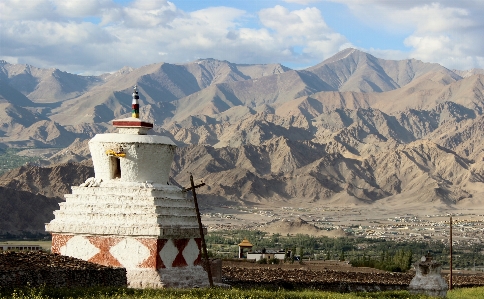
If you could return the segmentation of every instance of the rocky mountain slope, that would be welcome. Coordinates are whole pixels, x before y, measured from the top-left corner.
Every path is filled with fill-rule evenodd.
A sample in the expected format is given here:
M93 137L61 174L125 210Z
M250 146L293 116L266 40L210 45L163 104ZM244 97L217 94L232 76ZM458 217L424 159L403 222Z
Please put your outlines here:
M261 204L277 206L284 205L360 205L431 204L449 208L482 205L481 196L484 191L484 156L481 142L484 126L484 70L458 71L412 59L396 61L380 59L355 49L347 49L313 67L302 70L291 70L279 64L263 65L241 65L213 59L202 59L186 64L157 63L136 69L126 67L115 73L87 77L69 74L58 70L42 70L31 66L0 63L0 139L1 146L20 147L55 147L62 148L46 162L54 166L24 166L0 177L0 186L56 198L69 191L68 185L78 184L92 175L86 141L97 133L113 131L110 121L115 118L127 116L130 110L132 85L139 86L142 118L155 122L154 132L168 136L176 142L178 147L171 177L182 185L188 185L188 171L208 184L201 192L202 204L218 205Z
M55 217L52 211L59 209L58 200L41 195L9 188L0 187L0 204L2 207L0 210L0 236L8 234L16 236L20 236L45 235L45 230L44 225Z
M70 186L74 185L78 185L82 183L88 178L94 176L93 166L88 161L81 163L73 163L57 164L53 166L43 167L28 165L15 169L0 176L0 186L6 187L12 189L25 191L34 194L40 194L47 197L55 198L59 200L63 200L63 195L70 192Z
M101 82L100 78L93 76L84 76L76 75L61 71L57 69L41 69L30 65L10 64L5 61L0 61L0 81L5 82L10 86L24 95L35 103L51 103L65 100L76 97L80 95Z

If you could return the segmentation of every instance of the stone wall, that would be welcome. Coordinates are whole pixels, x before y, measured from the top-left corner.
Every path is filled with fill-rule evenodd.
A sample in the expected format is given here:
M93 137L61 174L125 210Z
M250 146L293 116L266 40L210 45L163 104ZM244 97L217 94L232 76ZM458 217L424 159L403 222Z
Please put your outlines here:
M122 268L107 267L87 262L77 259L39 251L31 252L16 252L9 251L0 253L0 287L12 288L25 287L27 286L36 287L44 286L49 287L87 287L104 286L123 287L127 286L126 270Z
M28 286L31 287L40 287L44 286L49 287L84 287L107 286L126 287L126 270L123 268L113 268L94 270L54 269L30 270L4 271L0 271L0 287L17 288Z

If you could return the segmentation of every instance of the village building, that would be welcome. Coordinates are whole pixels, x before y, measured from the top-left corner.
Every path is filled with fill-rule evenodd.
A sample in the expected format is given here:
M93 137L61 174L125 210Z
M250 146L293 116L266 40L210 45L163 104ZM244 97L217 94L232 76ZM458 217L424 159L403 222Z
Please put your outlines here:
M253 260L258 261L264 259L268 259L266 260L277 258L275 259L284 260L287 253L283 250L274 250L270 249L266 250L266 249L252 251L253 246L246 238L240 243L238 244L239 248L239 253L238 258L245 258L249 260ZM244 250L248 251L244 254Z
M244 258L244 250L247 249L249 251L251 251L253 246L247 239L245 239L240 243L238 244L239 248L239 252L238 257L240 258Z
M186 190L169 184L169 174L176 147L173 141L168 137L149 134L153 124L139 119L139 95L135 85L133 94L132 117L114 120L113 125L118 129L117 133L98 134L88 142L94 166L95 176L79 186L72 186L72 194L65 194L66 201L60 204L60 209L54 212L56 218L46 225L46 230L52 234L52 252L108 266L126 267L128 286L138 288L183 287L201 287L209 285L208 275L202 266L201 251L201 238L194 201L187 199Z
M0 251L16 250L21 251L31 251L42 250L42 247L38 245L29 245L11 244L0 244Z
M263 250L257 250L250 252L247 253L247 259L256 260L254 261L259 261L263 259L269 260L274 259L282 260L283 262L286 256L286 252L283 250L261 249Z

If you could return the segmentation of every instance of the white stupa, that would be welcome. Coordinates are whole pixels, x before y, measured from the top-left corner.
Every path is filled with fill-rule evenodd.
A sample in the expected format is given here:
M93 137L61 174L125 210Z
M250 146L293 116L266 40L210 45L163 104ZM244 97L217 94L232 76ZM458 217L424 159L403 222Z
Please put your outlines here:
M168 183L170 168L174 157L175 145L171 139L165 136L147 135L153 124L139 120L138 93L135 86L133 97L133 110L132 117L113 121L113 125L118 128L118 133L98 134L88 142L94 166L95 176L79 186L72 186L72 194L65 194L66 201L60 204L60 210L54 211L55 219L46 225L46 230L52 234L52 252L77 258L104 265L124 267L127 269L128 286L137 288L182 287L209 286L207 271L202 268L201 251L201 241L194 202L187 199L185 191Z

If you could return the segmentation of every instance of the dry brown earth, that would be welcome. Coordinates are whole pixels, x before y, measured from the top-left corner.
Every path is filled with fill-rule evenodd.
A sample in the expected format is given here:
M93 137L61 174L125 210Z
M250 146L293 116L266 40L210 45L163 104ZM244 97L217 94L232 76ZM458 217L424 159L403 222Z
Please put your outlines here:
M343 291L366 286L369 290L376 285L383 289L401 288L406 289L414 275L414 272L402 273L394 273L368 268L355 268L345 264L334 261L316 262L305 262L301 265L297 264L262 265L254 263L234 262L229 262L223 261L223 274L224 282L235 286L244 287L249 287L292 288L334 289L339 291ZM484 275L480 274L474 275L467 275L453 274L454 287L463 287L484 286ZM443 277L449 281L448 274Z
M40 251L19 252L9 251L4 252L0 252L0 288L5 288L9 289L29 287L39 287L43 288L48 287L57 288L61 287L65 288L80 287L126 287L126 269L122 268L109 267L96 264L70 257L54 254L50 254Z
M25 252L9 251L4 252L0 252L0 271L37 270L44 268L49 268L53 267L57 268L81 270L90 270L103 269L108 267L66 256L55 254L50 254L40 251L29 251Z

